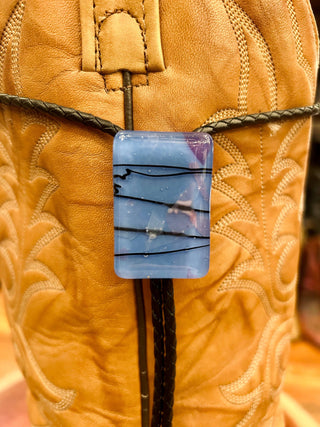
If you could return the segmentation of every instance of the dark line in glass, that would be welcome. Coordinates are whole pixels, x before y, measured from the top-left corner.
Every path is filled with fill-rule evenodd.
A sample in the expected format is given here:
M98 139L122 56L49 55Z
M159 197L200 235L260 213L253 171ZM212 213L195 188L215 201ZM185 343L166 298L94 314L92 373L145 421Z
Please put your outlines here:
M168 168L184 170L197 171L208 171L212 172L212 169L210 168L191 168L178 166L166 165L155 165L137 164L115 164L112 166L117 167L147 167L152 168L156 167L163 168Z
M116 257L125 256L134 256L145 255L149 256L154 255L158 255L172 253L187 251L197 249L208 247L211 246L208 244L206 245L200 246L187 248L175 250L168 251L154 252L148 253L144 252L140 253L122 253L113 255Z
M193 211L203 213L210 213L208 212L210 211L206 210L197 209L183 205L177 204L176 203L172 204L163 202L146 199L144 199L137 197L122 195L118 194L114 194L114 197L120 198L124 198L134 200L139 200L137 201L152 203L166 206L170 208L173 208L178 209L182 211Z
M121 185L114 183L114 187L113 185L114 191L114 195L116 195L120 192L119 191L122 187Z
M192 171L181 172L170 174L153 174L145 173L126 168L126 172L123 174L115 174L114 173L113 178L119 178L123 180L124 180L129 176L132 174L143 175L141 176L152 177L170 177L186 175L205 174L211 174L211 171L195 170L191 172Z
M125 227L116 227L115 225L114 230L119 231L137 232L144 233L162 235L170 235L182 237L196 238L199 239L210 239L210 236L206 236L190 235L180 232L172 232L160 230L148 229L129 228Z

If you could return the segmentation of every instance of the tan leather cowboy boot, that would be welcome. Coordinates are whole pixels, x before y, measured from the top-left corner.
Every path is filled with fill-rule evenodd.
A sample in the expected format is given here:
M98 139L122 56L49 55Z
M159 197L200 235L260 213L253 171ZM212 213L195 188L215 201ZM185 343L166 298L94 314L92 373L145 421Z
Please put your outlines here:
M209 1L155 0L0 0L0 92L54 103L96 115L123 127L125 118L124 96L132 90L134 129L162 131L190 131L212 121L259 112L304 106L314 103L318 49L317 32L308 0L213 0ZM36 426L141 426L141 403L137 315L133 282L116 277L113 268L113 228L112 137L84 125L33 110L0 106L1 233L0 268L17 359L28 384L31 423ZM214 134L215 153L212 195L210 272L201 280L174 280L176 312L177 357L173 417L173 426L283 426L279 397L288 354L295 295L302 206L311 120L300 118ZM144 283L150 392L153 393L153 339L150 289L147 279ZM131 81L123 80L122 69L130 72Z

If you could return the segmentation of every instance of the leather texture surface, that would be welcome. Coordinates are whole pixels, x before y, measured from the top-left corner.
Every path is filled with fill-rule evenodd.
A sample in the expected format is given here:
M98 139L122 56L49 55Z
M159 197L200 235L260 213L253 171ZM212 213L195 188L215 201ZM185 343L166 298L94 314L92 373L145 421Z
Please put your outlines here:
M0 106L0 271L17 358L28 383L31 422L36 426L140 426L140 411L137 330L133 283L116 277L113 271L112 162L112 138L80 125L14 108ZM173 424L178 427L205 426L283 426L279 397L287 359L294 307L303 195L311 121L303 120L238 130L215 135L215 160L212 186L211 267L208 275L200 280L174 280L177 323L177 372ZM159 5L162 47L166 69L160 72L132 75L135 129L166 131L189 131L213 119L311 104L314 100L318 49L317 34L309 3L305 0L213 0L207 1L161 0ZM122 77L119 72L103 77L99 72L83 72L79 0L52 0L43 7L43 0L0 0L0 91L41 99L86 111L124 126ZM150 291L147 280L144 284L147 317L150 390L153 384L153 351Z

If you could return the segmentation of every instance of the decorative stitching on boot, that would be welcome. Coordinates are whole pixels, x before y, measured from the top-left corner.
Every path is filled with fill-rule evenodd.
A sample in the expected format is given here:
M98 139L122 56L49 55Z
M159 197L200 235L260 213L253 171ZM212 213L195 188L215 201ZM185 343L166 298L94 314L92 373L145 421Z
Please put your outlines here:
M239 81L238 104L238 114L246 114L247 110L247 102L249 81L250 65L248 45L247 42L241 21L238 19L237 15L231 7L223 1L223 4L227 13L229 21L232 27L235 37L237 41L240 58L240 76Z
M56 403L47 399L44 394L39 396L41 401L55 411L65 410L71 405L75 397L75 391L63 389L56 386L47 379L37 362L24 334L22 327L25 313L32 297L43 291L52 291L59 292L64 291L62 284L50 268L36 258L43 248L65 231L61 224L51 215L42 211L45 203L58 186L48 180L49 184L41 191L41 197L37 202L27 228L35 228L37 224L50 223L53 227L38 239L25 259L23 273L31 270L40 272L46 279L34 283L21 295L19 291L16 269L11 260L10 254L19 252L20 240L10 212L18 207L18 200L13 191L9 193L14 195L11 201L8 193L8 202L13 202L12 207L6 206L8 214L6 218L11 218L7 229L9 232L8 239L1 242L1 254L6 262L10 275L11 283L4 287L4 291L8 304L8 310L10 322L16 342L16 347L19 348L18 354L24 354L26 359L21 359L26 370L29 363L36 374L37 380L51 396L52 392L60 400ZM53 125L53 121L45 117L41 119L36 113L31 116L27 117L27 121L22 128L22 132L34 124L40 124L47 127L36 143L31 157L29 175L26 179L31 183L36 181L39 176L46 178L51 174L39 167L38 160L43 149L56 133L59 127L57 124ZM18 177L12 159L7 166L13 165L11 169L11 175L13 182L18 183ZM7 155L2 159L10 158L9 151L1 144ZM36 218L34 212L39 212ZM41 199L45 193L45 199ZM26 116L22 113L21 118ZM19 125L15 121L15 126Z
M289 12L296 47L297 57L298 64L304 69L307 76L314 89L314 78L311 66L306 58L304 54L299 25L296 14L294 5L292 0L286 0L287 7Z
M95 29L95 36L97 48L99 64L100 68L100 74L102 74L101 70L103 69L99 37L100 32L102 24L111 16L117 14L124 13L128 15L135 20L139 27L141 32L141 35L144 47L144 60L146 75L146 84L142 84L142 83L135 85L116 87L118 88L108 88L107 86L106 75L102 75L104 83L104 87L106 92L110 92L123 91L128 88L132 87L139 88L137 87L149 86L149 72L148 70L149 66L147 50L146 27L145 19L145 15L144 0L142 0L143 22L143 26L137 17L129 11L125 9L121 8L110 11L105 11L105 15L98 23L95 12L96 6L95 2L93 2L94 15Z
M222 394L229 403L241 406L246 414L238 421L237 426L246 426L252 423L253 418L263 403L263 396L267 395L277 399L281 388L282 374L280 370L275 371L286 351L286 343L289 336L290 322L287 318L285 307L291 306L297 277L286 281L287 274L283 269L288 258L299 242L295 234L280 235L285 217L297 207L289 191L289 185L300 172L295 161L286 156L290 145L307 120L303 119L293 125L285 124L276 129L278 136L282 126L287 126L289 130L287 136L282 139L277 153L274 154L274 160L270 175L266 175L268 170L264 165L265 151L264 130L270 139L274 137L269 131L269 127L257 129L251 134L251 139L256 141L256 155L260 155L260 168L250 169L244 156L232 140L221 134L214 136L215 143L229 154L233 160L220 168L213 176L212 188L224 194L240 207L230 212L230 204L225 215L219 217L212 226L211 231L232 241L249 254L249 258L236 264L222 281L217 292L250 292L259 299L267 317L262 333L258 340L257 349L251 361L241 376L227 384L219 386ZM253 190L260 187L260 213L258 218L247 196L239 192L237 182L229 180L233 175L252 181ZM241 229L242 223L248 231L247 223L262 228L264 244L257 246L253 233L242 234ZM267 216L274 205L283 207L274 222L273 234L268 232ZM278 177L281 178L274 192L267 185L267 181ZM283 249L280 255L274 252L275 239L282 242L278 249ZM274 353L277 359L274 364ZM277 201L276 205L272 201Z
M24 334L23 327L24 316L31 300L37 293L44 291L52 291L59 292L64 291L63 286L52 270L37 258L41 250L65 231L61 224L51 214L42 211L46 202L53 192L57 190L58 183L52 175L40 167L38 163L39 157L46 144L50 142L59 129L59 125L51 119L33 112L26 114L22 112L13 119L11 110L5 110L2 114L3 121L12 127L10 133L1 122L0 129L2 136L0 143L0 154L2 166L0 168L0 180L2 187L6 192L4 201L0 210L0 216L5 225L4 232L0 246L1 256L7 268L6 280L3 287L5 297L7 301L9 323L12 329L16 352L21 367L28 379L31 369L34 373L33 377L37 384L38 390L38 396L43 405L54 411L61 411L67 409L74 401L77 392L58 387L48 380L38 363ZM18 92L22 92L19 67L19 50L21 30L25 2L20 0L15 6L8 20L1 37L0 44L0 87L4 88L4 66L7 53L9 57L9 66L5 73L10 73L15 81L15 85ZM31 185L37 182L38 177L46 179L48 185L37 187L41 192L38 201L36 190L29 198L28 204L35 202L35 208L28 217L23 209L23 222L26 229L35 228L39 224L49 224L50 229L44 232L33 245L29 253L22 259L22 252L25 248L16 224L17 219L16 212L18 211L21 198L16 195L17 190L25 201L25 196L19 186L21 182ZM37 124L46 127L35 144L30 161L29 168L16 170L15 158L16 154L14 147L19 141L12 142L9 134L14 134L21 119L25 121L21 128L22 135L30 125ZM22 294L23 275L29 270L38 271L41 278L37 283L36 279ZM21 269L15 264L18 257L22 263ZM7 52L11 42L11 57Z
M9 45L11 40L11 52L12 72L14 83L15 88L18 95L22 96L22 90L20 74L19 69L19 48L22 22L24 14L25 6L25 0L19 0L15 5L5 26L1 36L0 43L0 90L4 91L3 90L3 83L4 61Z
M149 85L148 68L149 65L148 60L147 46L146 27L146 23L145 16L146 18L145 9L145 0L142 0L142 4L143 18L142 16L143 21L143 25L144 43L144 55L145 67L146 71L147 85Z
M260 148L260 177L261 199L261 211L264 240L264 242L266 253L266 259L267 267L269 278L270 283L272 283L272 277L271 273L272 269L270 255L270 247L267 228L266 201L265 181L264 160L264 145L263 132L263 128L260 128L259 132Z
M269 47L261 32L254 22L250 17L245 10L240 7L234 0L222 0L237 40L239 50L241 67L239 81L239 93L237 109L231 109L221 110L207 118L202 126L212 121L223 119L231 115L241 115L241 109L246 108L247 102L247 89L249 68L248 68L250 59L247 52L247 44L244 32L245 30L252 36L259 48L264 62L267 69L269 85L271 107L272 111L277 109L277 92L278 92L276 75L274 61Z
M275 289L271 288L273 293L275 291L283 298L290 294L293 294L296 281L296 277L289 283L284 283L281 277L281 272L287 257L291 249L298 243L298 239L297 235L290 233L280 234L283 225L288 215L299 209L298 205L291 195L285 193L290 184L303 170L294 159L286 157L289 147L295 140L306 123L306 118L296 122L290 129L286 136L281 143L276 155L271 172L271 179L276 179L284 172L286 172L276 187L272 200L272 206L277 206L282 207L274 226L272 233L272 239L273 253L276 254L282 246L284 248L278 262L276 273Z
M95 69L97 72L97 55L99 54L100 57L100 52L98 54L98 49L99 43L97 32L97 27L96 10L96 5L95 0L93 0L93 17L94 21L95 35Z

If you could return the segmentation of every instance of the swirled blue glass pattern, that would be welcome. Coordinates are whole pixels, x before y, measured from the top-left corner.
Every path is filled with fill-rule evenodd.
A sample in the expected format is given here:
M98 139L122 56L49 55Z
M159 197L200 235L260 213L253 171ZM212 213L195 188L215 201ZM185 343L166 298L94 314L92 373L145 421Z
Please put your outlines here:
M199 278L207 274L209 266L210 240L210 196L213 156L213 143L210 135L202 133L181 133L122 131L114 137L113 156L114 215L115 273L122 278Z

